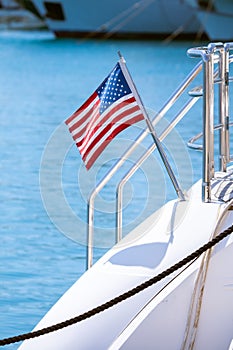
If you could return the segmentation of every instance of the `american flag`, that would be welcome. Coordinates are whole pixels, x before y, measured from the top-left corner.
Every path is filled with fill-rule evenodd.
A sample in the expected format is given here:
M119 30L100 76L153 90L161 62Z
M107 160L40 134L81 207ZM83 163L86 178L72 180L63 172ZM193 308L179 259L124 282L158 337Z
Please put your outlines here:
M131 125L143 119L144 117L140 108L128 84L119 62L118 62L114 68L108 76L103 82L82 106L78 109L65 121L80 152L82 158L87 169L90 169L93 164L102 152L116 135Z

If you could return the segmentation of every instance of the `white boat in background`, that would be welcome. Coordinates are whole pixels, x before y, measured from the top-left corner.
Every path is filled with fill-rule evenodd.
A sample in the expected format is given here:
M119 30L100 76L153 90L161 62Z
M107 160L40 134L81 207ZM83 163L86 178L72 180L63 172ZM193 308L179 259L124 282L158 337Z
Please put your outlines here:
M233 233L233 176L232 157L230 153L232 146L229 135L233 123L228 119L232 109L230 102L230 95L232 78L229 73L233 57L229 54L233 48L233 43L224 44L218 43L204 47L190 48L187 53L194 60L200 60L183 82L167 101L153 120L154 126L161 120L182 95L186 96L187 100L164 130L159 137L161 141L189 111L199 99L203 99L203 105L197 118L203 118L203 132L188 143L194 148L194 141L202 136L204 144L197 146L203 149L203 178L192 186L188 193L181 195L177 190L178 198L167 203L138 226L121 240L122 213L121 192L123 186L155 148L154 143L123 178L118 186L117 237L118 243L92 266L94 198L120 166L135 149L148 130L142 132L132 146L113 167L92 192L89 203L88 262L89 269L61 298L50 310L27 338L15 338L16 341L26 339L18 349L23 350L128 349L164 349L169 350L232 349L233 331ZM203 85L190 89L196 78L203 72ZM219 142L219 148L213 147ZM215 84L219 86L217 91Z
M181 35L185 36L194 35L198 30L200 25L194 14L194 11L184 1L176 0L144 0L134 1L130 0L120 1L111 1L105 0L95 1L91 0L83 1L70 0L52 1L33 0L33 4L44 19L49 29L58 37L84 37L88 36L99 37L154 37L163 38L172 34L175 36Z
M186 0L187 4L189 4L192 10L195 11L196 17L200 22L202 27L202 31L206 33L210 40L214 40L229 41L233 40L233 1L229 0Z
M28 9L23 6L19 1L9 0L0 0L0 30L22 30L45 29L46 27L45 23L38 12L37 14L36 10L33 14L32 8Z

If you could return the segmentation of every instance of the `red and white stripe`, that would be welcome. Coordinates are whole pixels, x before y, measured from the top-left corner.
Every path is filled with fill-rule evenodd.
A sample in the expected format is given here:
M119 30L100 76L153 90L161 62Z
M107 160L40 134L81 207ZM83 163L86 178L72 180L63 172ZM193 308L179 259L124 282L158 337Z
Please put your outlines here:
M100 101L98 94L95 92L73 115L66 120L66 123L78 148L87 169L91 169L90 168L98 157L116 135L131 125L143 119L143 115L132 93L127 95L126 95L117 100L113 103L101 114L99 113Z

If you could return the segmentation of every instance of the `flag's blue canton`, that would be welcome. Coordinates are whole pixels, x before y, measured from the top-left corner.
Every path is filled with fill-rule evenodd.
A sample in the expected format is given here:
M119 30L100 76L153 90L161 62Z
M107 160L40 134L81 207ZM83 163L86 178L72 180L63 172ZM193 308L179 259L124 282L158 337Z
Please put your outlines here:
M131 93L131 91L127 83L123 74L120 66L118 62L115 67L109 75L96 91L100 99L100 106L99 111L101 115L109 106L120 98L127 94Z

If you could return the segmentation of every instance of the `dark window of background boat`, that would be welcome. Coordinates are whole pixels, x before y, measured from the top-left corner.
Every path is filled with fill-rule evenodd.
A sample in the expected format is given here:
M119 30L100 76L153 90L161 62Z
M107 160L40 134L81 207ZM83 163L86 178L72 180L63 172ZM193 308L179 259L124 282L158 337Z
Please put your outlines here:
M198 4L200 8L205 9L203 10L213 11L215 10L213 2L213 0L198 0Z
M18 4L23 8L27 9L28 11L32 13L37 17L41 19L43 19L43 18L32 1L30 0L16 0L14 1L18 3L16 4ZM0 0L0 2L1 4L1 0Z
M56 20L64 20L65 18L62 6L61 4L57 2L57 3L45 1L44 4L45 7L47 11L46 16L48 18L50 18Z

